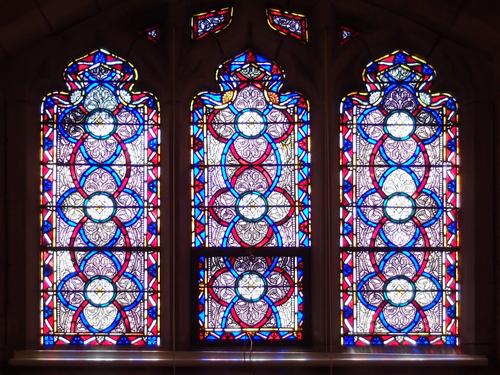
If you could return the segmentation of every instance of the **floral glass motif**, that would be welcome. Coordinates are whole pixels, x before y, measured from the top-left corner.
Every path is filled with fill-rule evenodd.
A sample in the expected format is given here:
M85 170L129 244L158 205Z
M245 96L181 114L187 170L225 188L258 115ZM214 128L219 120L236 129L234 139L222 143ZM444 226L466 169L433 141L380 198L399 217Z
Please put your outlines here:
M303 320L302 305L302 258L297 256L285 256L286 248L302 249L310 247L310 203L309 102L298 92L280 93L285 76L281 67L248 49L219 66L216 75L220 88L220 92L201 92L193 99L191 111L193 247L200 252L198 290L199 314L199 339L204 342L223 340L301 340ZM234 256L235 250L244 247L253 255L255 248L266 248L264 256ZM212 256L202 256L203 250L209 248Z
M160 30L158 26L153 26L144 30L146 37L148 40L154 43L158 43L160 39Z
M267 8L267 20L269 25L272 29L277 31L285 35L290 36L301 41L306 42L308 41L308 29L307 20L306 16L299 14L281 10L277 9Z
M229 26L232 20L233 10L232 6L220 9L207 12L200 13L192 16L191 20L192 36L192 40L197 40L201 39L210 34L214 34L219 32L223 30Z
M193 246L214 248L241 247L310 247L310 222L309 173L310 167L309 144L309 105L307 100L298 92L280 93L285 74L279 66L252 51L245 51L220 66L216 74L221 92L202 92L193 99L191 111L192 161Z
M341 229L341 264L342 344L346 346L359 345L458 345L458 250L459 242L457 217L459 204L457 102L449 94L432 94L429 89L435 77L435 70L424 61L403 51L398 50L368 64L362 75L369 92L348 94L343 100L340 107L341 139Z
M64 76L69 92L54 92L45 97L41 107L42 137L41 162L41 325L41 338L43 346L64 345L92 345L157 346L159 342L159 156L159 107L157 99L149 93L132 91L138 73L131 64L101 48L73 62L66 68Z
M352 38L360 34L356 31L346 26L340 26L339 29L339 43L341 46L345 44Z
M233 257L226 256L222 257L200 257L198 286L199 294L199 310L200 340L248 340L250 335L255 340L301 340L302 336L303 313L302 280L303 275L302 257L255 257L249 256Z

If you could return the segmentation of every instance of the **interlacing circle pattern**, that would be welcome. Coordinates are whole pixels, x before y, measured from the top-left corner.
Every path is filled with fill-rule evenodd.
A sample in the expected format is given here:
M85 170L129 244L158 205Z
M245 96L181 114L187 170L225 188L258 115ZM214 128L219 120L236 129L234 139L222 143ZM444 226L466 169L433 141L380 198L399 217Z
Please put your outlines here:
M370 109L360 114L358 128L360 136L373 146L369 161L369 170L373 187L361 195L357 203L358 217L369 226L374 228L369 247L380 246L380 242L389 247L401 248L418 246L431 247L427 228L435 224L443 213L443 204L437 193L426 186L432 169L426 145L431 145L441 134L443 127L440 117L419 105L411 87L399 85L387 90L381 106ZM426 316L422 312L434 307L441 296L441 286L438 280L428 273L424 272L430 254L427 250L421 262L409 252L404 253L413 267L410 274L402 268L399 283L389 282L383 268L395 257L399 259L401 254L393 250L379 260L375 259L375 252L371 253L372 268L376 271L365 276L358 282L358 298L368 308L375 311L372 320L373 329L378 319L391 332L410 332L423 319L425 331L430 331ZM437 290L435 299L421 298L420 287L416 293L416 282L423 278L428 278L419 285ZM367 301L375 296L365 292L365 288L373 292L373 284L383 288L382 301L374 305ZM403 304L395 303L390 297L395 293L406 293L409 299ZM382 216L377 208L382 206ZM371 297L365 298L365 293Z
M56 332L63 334L57 343L64 343L81 344L155 344L157 330L148 331L148 327L157 317L155 302L157 295L147 302L147 292L154 294L148 286L157 276L157 256L140 250L157 245L157 182L158 168L155 162L158 147L157 104L154 98L146 93L135 93L131 91L136 72L129 64L103 50L98 50L74 63L66 70L72 90L69 94L54 94L46 98L44 105L45 111L57 113L55 160L46 162L47 168L56 171L53 178L57 189L54 195L55 207L49 209L55 211L57 222L53 224L47 220L42 229L44 242L55 249L46 253L55 255L57 279L53 281L58 303L55 314L60 318ZM47 335L46 344L56 339ZM45 147L49 141L48 132L45 137ZM144 319L145 310L150 311L148 318ZM54 278L51 273L47 272L46 278ZM146 268L153 270L146 275Z
M439 117L419 106L411 91L403 87L397 87L393 91L387 90L387 98L381 108L368 110L359 116L359 135L365 139L368 144L373 145L368 163L372 187L364 192L357 201L357 215L368 226L373 228L369 246L376 246L382 243L386 246L395 247L431 246L427 229L437 222L443 213L443 203L435 191L428 187L428 182L431 171L431 164L427 145L431 145L440 137L443 127ZM377 209L382 206L382 213Z
M214 138L223 144L220 163L225 186L215 191L208 204L211 216L225 229L222 242L223 247L234 245L259 247L268 245L283 246L283 235L278 228L293 218L295 211L295 202L289 191L282 187L284 178L292 178L290 171L284 170L279 144L288 140L294 131L293 119L286 111L277 109L270 103L266 102L263 91L253 86L249 86L238 92L234 103L221 111L215 111L209 119L208 130ZM216 126L223 121L227 122L224 127ZM234 207L234 211L230 211L227 207ZM234 129L229 128L234 122Z
M200 268L204 270L202 274L204 278L200 280L200 287L207 299L206 304L199 304L203 315L207 317L210 329L206 329L201 332L202 338L210 340L221 339L248 339L247 333L254 335L254 340L268 340L301 339L301 332L297 332L296 327L301 324L302 306L302 259L298 257L201 257L200 262Z
M132 247L128 229L142 217L145 204L137 192L127 187L132 168L127 144L134 141L143 131L143 119L138 111L129 109L115 100L114 89L111 85L97 85L85 93L85 99L80 98L79 105L67 111L61 120L61 124L71 122L65 118L74 116L75 112L82 113L84 128L60 126L59 134L73 145L70 158L70 172L73 186L62 192L57 205L57 211L62 220L73 228L68 247L83 246L94 248L109 248L115 246ZM127 251L121 260L112 252L99 250L89 251L81 260L76 258L76 252L70 253L76 271L65 276L58 285L58 295L61 302L75 312L70 329L76 330L76 325L80 320L89 332L109 332L116 327L122 319L126 331L131 331L127 315L122 312L133 309L144 296L144 288L137 276L126 271L129 265L131 253ZM63 291L69 289L82 290L84 299L75 304L68 299ZM94 276L87 266L97 264L106 272L101 272ZM117 299L117 288L120 284L128 287L120 291L121 298ZM94 302L112 294L103 304ZM125 119L128 126L121 125ZM73 209L80 206L82 210ZM120 157L121 163L116 165ZM108 267L102 267L105 262ZM121 117L119 122L117 116Z
M379 261L373 254L371 264L375 272L368 273L359 279L357 296L359 300L365 307L374 312L370 324L370 329L375 332L379 323L390 333L407 333L413 330L420 324L424 332L431 332L429 320L425 312L435 307L442 297L442 287L438 279L433 275L425 270L430 256L429 252L416 255L406 251L401 252L392 251L381 256Z
M198 311L199 337L200 341L235 340L302 340L304 314L302 304L302 256L295 256L311 245L310 211L309 102L298 92L280 93L285 75L280 66L248 49L220 65L216 74L221 92L203 92L194 97L191 110L193 247L200 253L199 264ZM247 257L237 248L245 248L244 254L256 254L261 250L266 256ZM211 256L205 256L204 251L210 251ZM285 256L289 250L294 256Z
M387 343L405 344L455 343L456 321L456 292L455 270L457 239L457 184L456 101L447 94L430 94L428 89L435 73L429 65L403 51L397 51L368 65L363 75L369 89L367 93L352 94L343 99L341 108L342 132L342 238L341 243L346 249L342 256L343 266L343 287L356 295L355 302L346 294L343 301L345 345L382 344ZM442 316L445 305L447 316Z
M218 93L200 93L193 101L192 110L193 160L193 206L194 226L193 241L195 247L306 247L310 245L309 158L309 113L308 102L298 93L279 93L283 78L283 74L280 68L262 57L247 51L222 65L217 72L222 91Z

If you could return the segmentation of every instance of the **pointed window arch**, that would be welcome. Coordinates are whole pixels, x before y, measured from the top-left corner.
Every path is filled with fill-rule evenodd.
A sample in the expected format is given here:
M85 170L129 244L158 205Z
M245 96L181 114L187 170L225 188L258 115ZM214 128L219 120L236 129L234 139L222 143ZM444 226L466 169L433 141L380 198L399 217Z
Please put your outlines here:
M457 102L449 94L432 94L429 89L435 77L435 70L422 59L399 50L369 63L362 75L368 92L348 94L340 105L341 143L341 264L342 344L346 346L359 345L458 345L458 209L459 204Z
M41 320L41 337L43 346L64 345L93 345L156 346L159 342L159 286L158 281L159 247L159 103L152 94L132 91L137 78L137 71L131 64L101 48L68 64L64 76L68 92L53 92L44 98L41 108L42 135L41 164Z
M310 247L309 118L309 105L307 99L297 92L280 93L284 78L283 69L273 62L251 51L246 51L220 65L216 75L220 86L220 92L201 92L193 99L191 111L192 151L192 175L193 247L198 254L199 338L203 341L231 339L246 340L250 335L256 340L302 340L303 311L302 294L303 257L295 255Z

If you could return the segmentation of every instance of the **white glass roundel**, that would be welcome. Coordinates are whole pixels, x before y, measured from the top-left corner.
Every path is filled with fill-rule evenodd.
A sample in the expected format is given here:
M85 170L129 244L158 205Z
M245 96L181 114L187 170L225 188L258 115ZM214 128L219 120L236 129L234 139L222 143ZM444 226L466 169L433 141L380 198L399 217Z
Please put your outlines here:
M394 277L387 282L384 289L384 295L386 299L391 305L400 307L405 306L412 302L415 297L415 286L413 282L405 277Z
M243 112L238 116L236 125L238 131L243 137L250 138L256 138L260 136L264 132L266 128L266 121L263 115L259 111L250 109Z
M113 197L106 193L97 192L88 197L84 202L84 211L86 215L93 221L102 223L110 220L114 215L116 211L116 202Z
M255 302L261 299L266 292L266 282L262 275L256 272L249 271L244 273L237 279L236 284L236 292L239 297L243 300L249 302Z
M390 196L385 200L384 205L384 212L388 219L394 222L398 223L402 223L407 221L411 219L415 213L415 203L413 199L408 195L403 193L395 193Z
M88 302L92 305L98 307L104 307L108 305L115 299L116 295L116 286L111 280L106 277L95 277L88 282L85 286L85 296Z
M265 197L261 194L257 192L247 192L241 196L241 198L237 201L236 208L237 212L243 220L253 222L261 220L266 214L268 209L267 204Z
M392 138L396 140L406 140L414 133L415 129L415 120L413 116L408 112L403 110L398 110L393 112L386 118L385 123L385 130L389 135Z
M87 131L93 138L100 139L106 139L115 133L117 127L116 120L115 116L107 110L95 110L87 117L85 126Z

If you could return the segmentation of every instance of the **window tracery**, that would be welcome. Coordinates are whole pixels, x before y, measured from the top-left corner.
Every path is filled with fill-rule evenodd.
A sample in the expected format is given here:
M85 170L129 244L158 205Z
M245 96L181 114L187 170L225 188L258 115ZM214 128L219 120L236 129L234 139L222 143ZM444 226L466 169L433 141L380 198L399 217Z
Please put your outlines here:
M457 102L448 94L432 94L429 89L435 77L435 70L424 61L399 49L368 64L362 75L368 92L350 94L343 99L340 107L341 149L341 266L342 342L343 346L360 345L456 345L458 341L458 221L459 194L458 173L458 127Z
M42 135L41 168L41 335L43 346L64 345L95 345L156 346L159 342L159 222L159 103L152 94L132 91L138 73L131 64L101 48L76 60L66 68L64 77L69 92L54 92L44 98L41 108Z
M207 250L218 251L218 256L199 256L198 300L199 304L198 320L201 340L237 339L246 341L249 335L258 340L300 340L302 336L303 313L302 308L302 257L284 255L286 248L310 248L310 204L309 103L301 94L294 92L280 93L284 77L283 70L275 63L251 51L245 51L221 65L217 72L220 92L202 92L194 98L191 109L193 244L194 250L202 254ZM237 256L236 248L246 248L250 256ZM255 249L265 249L264 256L254 256Z

